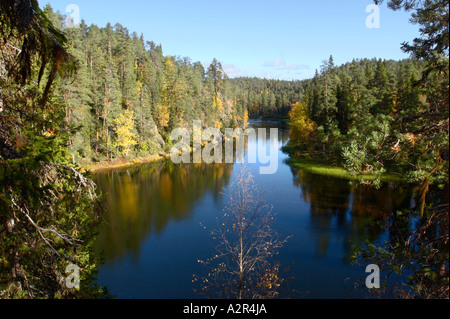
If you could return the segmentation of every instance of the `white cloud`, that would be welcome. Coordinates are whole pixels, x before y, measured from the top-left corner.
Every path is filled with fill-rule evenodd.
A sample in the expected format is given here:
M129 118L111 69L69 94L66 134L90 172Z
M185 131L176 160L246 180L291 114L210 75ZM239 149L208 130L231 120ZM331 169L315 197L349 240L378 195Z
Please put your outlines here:
M307 65L301 64L289 64L291 65L287 65L283 67L282 68L282 69L287 70L308 70L311 68Z
M287 64L286 60L280 59L276 59L271 61L266 61L264 64L265 67L269 67L274 69L277 70L298 71L304 71L309 70L311 69L309 65L301 64Z
M246 71L238 68L236 67L232 64L227 64L223 66L223 68L224 72L231 78L244 76L246 75Z
M283 67L287 64L285 60L281 59L275 59L277 60L270 61L266 61L264 64L265 67Z

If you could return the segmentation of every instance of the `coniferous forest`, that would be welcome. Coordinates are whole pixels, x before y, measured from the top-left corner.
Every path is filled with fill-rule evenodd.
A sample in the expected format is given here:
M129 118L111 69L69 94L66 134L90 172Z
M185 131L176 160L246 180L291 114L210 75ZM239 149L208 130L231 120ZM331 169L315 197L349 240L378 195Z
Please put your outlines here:
M66 34L69 45L68 52L74 59L77 66L77 73L57 83L58 96L67 107L65 119L69 127L77 127L77 123L85 123L70 141L70 151L75 157L74 162L88 158L96 161L123 156L147 156L168 150L168 137L174 128L192 126L192 119L201 120L205 127L232 127L241 126L246 115L241 105L236 105L230 93L230 85L219 61L214 59L206 70L200 62L193 62L188 58L164 56L162 47L152 42L145 41L142 35L133 34L125 27L119 24L111 25L101 28L95 25L87 26L83 21L79 28L66 29ZM43 11L58 29L63 29L65 16L55 14L49 5Z
M67 17L47 6L41 10L36 0L0 0L0 298L108 298L108 291L93 284L100 261L93 252L96 227L102 223L103 202L87 172L93 164L167 155L172 145L169 134L177 127L192 129L192 120L201 120L203 127L228 128L247 127L249 119L280 119L290 124L290 141L284 148L294 168L313 163L342 168L360 183L378 188L389 175L415 189L415 209L396 212L394 222L400 224L405 215L417 218L419 226L381 247L368 244L355 251L355 258L375 258L383 266L396 270L409 267L411 284L417 298L448 298L448 259L449 67L448 0L391 0L386 3L393 10L409 10L423 37L399 45L411 57L399 61L380 59L356 59L337 66L332 55L324 54L322 65L311 79L289 81L251 77L229 78L216 58L207 67L186 57L164 55L164 48L119 24L87 25L84 21L76 28L66 27ZM70 290L59 277L71 262L82 267L81 290ZM395 297L412 297L399 294Z

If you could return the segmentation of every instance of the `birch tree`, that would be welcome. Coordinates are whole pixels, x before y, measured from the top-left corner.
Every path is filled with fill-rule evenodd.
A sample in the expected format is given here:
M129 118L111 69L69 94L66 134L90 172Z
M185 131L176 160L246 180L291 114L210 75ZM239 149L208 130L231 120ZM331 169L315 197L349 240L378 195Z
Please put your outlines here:
M225 194L228 200L224 216L217 220L217 228L209 232L219 243L215 248L215 256L205 261L198 261L211 268L209 274L201 279L194 275L194 281L200 281L201 292L213 297L244 299L267 299L276 298L279 294L278 290L284 281L280 276L280 265L274 259L280 249L288 239L281 239L279 235L272 227L274 219L272 206L267 203L264 199L247 167L243 167L240 175L236 181L231 184L230 191Z

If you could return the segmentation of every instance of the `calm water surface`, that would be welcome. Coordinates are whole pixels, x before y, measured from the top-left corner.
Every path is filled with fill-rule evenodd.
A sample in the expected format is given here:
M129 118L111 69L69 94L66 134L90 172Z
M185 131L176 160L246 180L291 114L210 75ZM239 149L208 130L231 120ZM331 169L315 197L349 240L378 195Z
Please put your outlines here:
M226 202L222 194L228 190L230 183L240 174L241 164L187 164L175 165L168 160L138 167L99 174L95 176L100 191L107 194L108 211L96 245L97 251L104 259L104 263L99 269L97 284L108 287L110 293L119 298L140 298L171 299L198 298L193 292L192 274L204 275L206 268L196 261L212 257L216 243L199 224L212 227L222 215ZM389 236L387 215L391 212L411 205L411 193L406 189L394 184L386 184L379 191L364 185L353 187L345 180L316 175L292 168L284 162L289 157L279 149L278 155L278 172L273 175L259 175L260 164L248 164L268 203L273 205L276 218L273 226L282 237L293 236L276 257L283 267L289 267L288 275L294 277L288 281L288 288L282 291L280 297L303 298L353 298L363 296L351 289L353 281L358 282L366 276L364 267L352 267L347 261L352 243L360 243L366 240L376 243L384 242ZM289 128L281 122L261 120L252 120L251 127L279 128L279 146L286 144L289 138Z

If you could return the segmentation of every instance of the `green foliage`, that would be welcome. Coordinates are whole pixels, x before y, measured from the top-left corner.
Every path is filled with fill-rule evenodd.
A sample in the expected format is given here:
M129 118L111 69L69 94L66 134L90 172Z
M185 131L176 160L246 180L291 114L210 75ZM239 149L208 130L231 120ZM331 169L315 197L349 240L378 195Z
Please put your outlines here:
M388 116L381 114L375 116L368 114L362 116L360 121L347 133L347 138L348 142L342 148L342 156L344 164L351 174L355 175L371 173L381 176L385 171L383 159L389 151L386 147L385 143L390 134L390 128L392 119Z
M89 298L102 296L103 290L93 284L97 262L93 257L92 248L96 226L100 220L97 208L97 198L94 184L70 165L72 158L68 147L77 127L65 120L65 105L54 92L54 85L62 80L58 76L68 76L67 71L73 67L71 56L65 50L67 43L65 35L56 29L35 1L20 1L20 5L14 6L15 1L2 1L2 23L0 27L3 39L23 49L24 57L16 54L13 48L1 50L2 67L0 79L4 109L0 116L0 298ZM80 291L68 289L65 284L65 268L69 262L75 264L81 268L81 287ZM40 81L45 81L46 85L41 88Z
M411 291L395 288L394 293L397 297L408 298L448 298L449 280L448 258L449 254L448 151L449 143L448 136L449 84L448 71L449 45L448 34L449 12L448 1L390 0L387 4L395 10L403 8L408 11L413 10L411 22L421 25L420 30L423 37L415 39L413 44L404 43L401 48L415 59L424 61L419 81L416 72L407 65L400 69L400 77L396 88L384 84L379 88L384 97L379 98L388 108L379 108L384 104L378 104L377 111L388 112L391 117L391 133L387 140L396 141L394 145L387 143L380 157L380 161L386 162L390 160L397 168L403 171L406 180L416 186L416 206L412 212L398 212L392 216L393 224L404 224L405 215L410 214L409 219L416 218L418 226L412 231L409 227L402 230L387 242L385 246L373 248L369 246L358 248L355 256L374 262L392 272L407 274ZM378 84L386 81L385 72L380 66L378 70ZM386 88L395 93L391 109L390 98L386 99Z
M244 78L238 78L230 79L230 93L236 101L237 105L244 109L247 109L251 118L265 117L272 118L287 118L292 104L299 102L304 89L304 85L302 81L287 81L252 78Z
M64 165L45 163L29 157L28 159L10 160L2 165L1 184L2 199L0 205L2 212L2 232L7 231L0 236L2 258L5 262L1 266L0 293L3 298L10 298L24 295L28 298L54 298L58 295L65 298L70 298L83 296L94 297L89 292L100 289L91 285L98 261L93 259L92 243L95 233L95 224L99 222L93 210L93 198L94 194L93 184L74 170ZM62 281L65 275L65 267L69 261L80 266L84 281L80 294L65 287ZM10 226L3 228L5 224Z
M104 29L94 25L89 26L82 20L79 28L65 29L63 31L71 45L68 51L76 60L79 66L78 71L72 79L61 79L56 88L62 102L65 106L65 120L70 125L82 124L75 136L71 136L69 143L74 162L80 163L92 160L106 160L123 155L114 148L119 142L120 137L117 133L115 121L126 110L134 111L134 117L132 131L136 133L135 144L125 147L129 154L143 156L146 149L153 153L167 150L166 143L171 131L177 127L192 127L192 120L200 120L207 126L214 126L216 122L223 126L238 126L243 124L244 109L238 108L229 96L227 78L220 63L215 58L206 72L200 62L191 63L189 58L164 56L161 47L151 42L145 42L143 36L139 36L120 24L108 24ZM46 11L54 21L64 21L63 17L53 12L52 8L47 6Z

